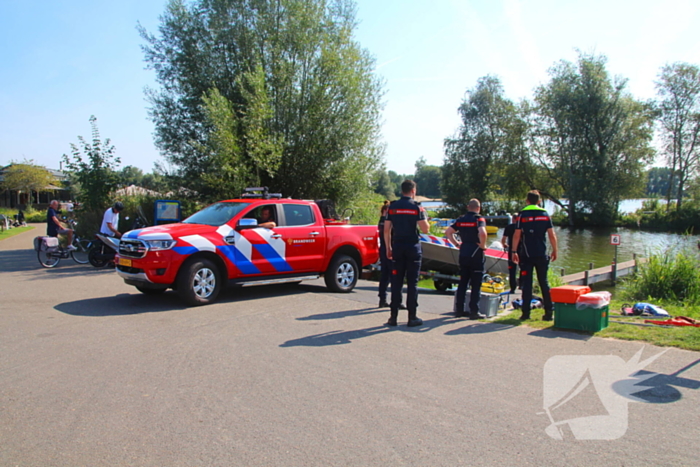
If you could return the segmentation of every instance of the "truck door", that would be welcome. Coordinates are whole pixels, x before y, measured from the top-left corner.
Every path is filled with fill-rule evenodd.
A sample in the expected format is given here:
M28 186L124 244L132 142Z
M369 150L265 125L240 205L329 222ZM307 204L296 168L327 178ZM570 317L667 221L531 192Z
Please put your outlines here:
M316 211L307 203L281 203L282 211L278 226L274 231L281 236L285 243L286 260L295 272L321 272L326 248L326 231L322 220L316 216Z
M259 227L255 228L237 229L230 233L231 237L228 242L231 252L227 255L243 277L250 276L259 276L292 273L294 269L287 259L287 246L277 227L271 228ZM279 203L259 206L244 214L242 218L255 219L260 223L267 221L278 223L281 216L281 209ZM272 217L268 219L263 215L263 210L268 210Z

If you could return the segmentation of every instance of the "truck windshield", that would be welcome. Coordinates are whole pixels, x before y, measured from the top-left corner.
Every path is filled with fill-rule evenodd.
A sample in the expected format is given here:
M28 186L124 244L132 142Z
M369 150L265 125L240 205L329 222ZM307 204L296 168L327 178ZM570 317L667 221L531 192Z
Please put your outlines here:
M200 224L214 226L220 226L226 223L248 206L251 203L239 202L219 202L208 206L184 220L183 223L190 224Z

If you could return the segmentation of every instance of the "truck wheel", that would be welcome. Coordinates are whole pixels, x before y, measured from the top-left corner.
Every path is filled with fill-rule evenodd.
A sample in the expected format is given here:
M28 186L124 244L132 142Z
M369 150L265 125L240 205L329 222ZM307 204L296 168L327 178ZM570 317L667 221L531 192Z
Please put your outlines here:
M351 257L344 255L340 255L333 258L325 274L325 283L330 290L336 292L347 293L353 290L357 282L359 274L359 270L356 261Z
M136 286L136 289L140 292L147 295L158 295L163 293L168 289L164 288L148 288L144 287Z
M214 263L207 259L198 259L184 265L178 276L177 283L177 290L180 295L187 304L193 306L203 305L213 303L216 299L222 287L222 280L220 272Z

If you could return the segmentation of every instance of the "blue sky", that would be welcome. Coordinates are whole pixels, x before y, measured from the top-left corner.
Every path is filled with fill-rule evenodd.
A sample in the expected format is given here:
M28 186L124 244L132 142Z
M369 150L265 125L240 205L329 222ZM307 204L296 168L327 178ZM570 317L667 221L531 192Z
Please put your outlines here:
M357 39L377 60L377 73L385 79L386 89L383 129L387 169L410 174L417 159L424 156L429 164L442 165L444 138L453 136L460 124L457 109L467 90L474 87L478 78L488 74L500 77L507 96L514 100L531 97L535 87L548 81L547 69L560 60L576 61L576 49L607 55L609 72L629 79L628 90L640 100L655 97L654 82L662 65L678 61L700 64L700 2L684 0L603 1L571 2L564 0L359 0ZM153 125L148 118L143 88L155 85L153 72L145 70L136 23L155 33L166 2L162 0L121 0L117 2L25 0L1 0L0 5L0 165L26 159L57 169L62 154L70 152L70 143L76 143L78 134L90 138L89 116L95 114L102 138L110 138L124 166L132 165L151 172L155 161L164 162L153 143Z

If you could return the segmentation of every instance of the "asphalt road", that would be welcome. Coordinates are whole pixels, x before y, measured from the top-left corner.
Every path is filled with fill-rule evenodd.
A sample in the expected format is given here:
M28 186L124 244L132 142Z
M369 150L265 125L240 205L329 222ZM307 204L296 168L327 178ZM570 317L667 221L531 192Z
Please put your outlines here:
M611 380L609 375L616 363L629 362L643 347L643 360L666 349L570 333L450 318L452 296L425 292L419 298L423 328L406 328L404 311L397 328L383 327L389 312L376 309L376 285L362 280L352 294L329 294L320 281L303 285L228 289L215 305L187 309L173 292L148 297L123 284L112 270L99 270L64 260L54 269L41 268L31 247L38 230L0 241L0 466L276 466L635 465L700 465L700 353L669 349L646 367L649 384L641 403L621 397L637 369L623 366ZM562 440L553 439L544 405L571 396L570 401L549 408L553 421L575 420L589 430L577 431L576 421L561 426ZM588 372L577 371L581 364L589 364Z

